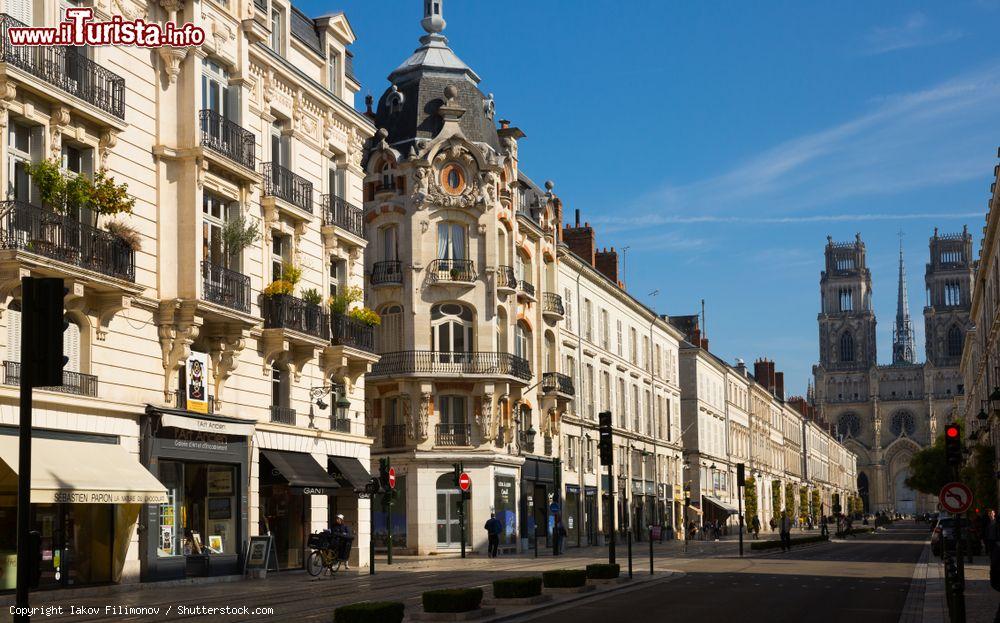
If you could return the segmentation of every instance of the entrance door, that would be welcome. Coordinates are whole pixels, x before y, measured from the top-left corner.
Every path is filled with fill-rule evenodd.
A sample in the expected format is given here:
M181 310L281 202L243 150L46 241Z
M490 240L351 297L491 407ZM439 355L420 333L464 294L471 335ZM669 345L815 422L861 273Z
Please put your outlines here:
M585 496L584 513L583 518L586 544L591 545L596 545L596 529L597 507L596 493L588 491Z
M104 504L32 504L32 529L40 532L42 553L40 587L46 587L86 585L110 582L112 566L113 506Z
M906 479L908 475L906 471L900 470L896 475L894 482L894 512L906 515L913 515L916 511L915 501L916 497L914 491L906 483Z
M550 545L548 541L549 532L548 527L548 516L547 503L548 497L546 488L542 485L535 485L534 488L533 498L534 502L533 513L535 529L540 543L544 538L546 548Z
M460 491L454 485L451 473L440 476L437 483L437 544L439 549L457 548L461 546L461 524L459 518L459 505L461 501ZM466 543L469 539L468 520L466 517Z

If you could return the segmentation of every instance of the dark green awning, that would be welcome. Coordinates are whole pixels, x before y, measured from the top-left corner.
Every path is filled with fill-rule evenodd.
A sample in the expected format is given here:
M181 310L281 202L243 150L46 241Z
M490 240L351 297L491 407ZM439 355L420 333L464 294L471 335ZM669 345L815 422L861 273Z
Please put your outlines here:
M301 493L322 495L330 493L340 485L325 471L318 461L308 454L295 452L262 449L260 452L285 479L291 487Z

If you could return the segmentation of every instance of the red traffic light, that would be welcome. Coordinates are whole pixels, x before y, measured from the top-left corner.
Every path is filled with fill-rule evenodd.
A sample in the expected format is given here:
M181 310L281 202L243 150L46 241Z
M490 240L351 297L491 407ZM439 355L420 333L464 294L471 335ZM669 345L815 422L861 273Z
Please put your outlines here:
M946 436L950 438L957 438L959 435L959 427L956 425L947 425L945 432Z

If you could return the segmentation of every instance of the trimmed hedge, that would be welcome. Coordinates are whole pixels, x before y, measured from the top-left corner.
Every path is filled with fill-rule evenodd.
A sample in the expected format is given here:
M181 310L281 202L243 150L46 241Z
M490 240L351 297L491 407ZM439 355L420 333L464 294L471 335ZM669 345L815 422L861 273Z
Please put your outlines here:
M836 532L836 537L842 537L861 534L866 534L874 532L874 528L868 527L864 527L860 528L853 528L847 532L847 530Z
M540 595L542 591L542 577L517 577L512 578L497 580L493 582L493 593L494 597L499 599L512 598L526 598Z
M480 608L483 596L482 588L460 588L458 589L446 589L427 591L422 594L422 603L424 611L428 613L453 613L473 611Z
M543 583L546 588L573 588L585 586L587 578L587 571L579 569L564 569L562 570L553 570L543 572L542 577Z
M750 550L766 550L779 548L783 545L780 540L750 541ZM811 543L824 542L828 541L830 537L819 535L814 536L791 538L791 545L798 545Z
M404 616L404 603L398 602L381 601L383 602L362 602L339 607L335 609L333 619L334 623L401 623Z
M586 568L587 578L592 579L615 579L619 577L620 573L620 565L616 564L599 563L597 564L589 564Z

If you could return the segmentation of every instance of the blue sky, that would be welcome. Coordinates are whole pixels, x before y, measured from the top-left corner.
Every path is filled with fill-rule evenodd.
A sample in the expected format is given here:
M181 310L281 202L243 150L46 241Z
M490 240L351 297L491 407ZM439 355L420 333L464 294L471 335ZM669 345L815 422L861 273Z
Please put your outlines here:
M481 89L496 96L498 118L507 118L527 133L520 150L521 167L538 182L551 178L571 217L575 208L597 228L598 246L628 247L625 279L630 292L663 314L695 313L704 297L712 350L726 359L770 357L785 371L789 392L804 392L817 354L818 283L826 235L846 241L860 231L867 245L879 325L879 359L889 362L896 291L897 231L903 229L911 305L923 360L923 276L928 240L935 226L948 233L968 225L978 247L1000 135L1000 54L995 46L1000 0L941 3L861 2L693 2L564 0L528 1L445 0L450 47L483 78ZM334 7L314 1L300 5L310 15L344 9L356 32L356 69L365 93L382 94L388 73L418 45L420 0L347 0Z

